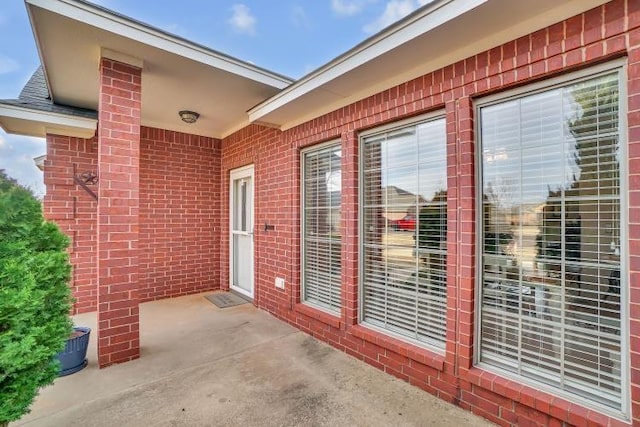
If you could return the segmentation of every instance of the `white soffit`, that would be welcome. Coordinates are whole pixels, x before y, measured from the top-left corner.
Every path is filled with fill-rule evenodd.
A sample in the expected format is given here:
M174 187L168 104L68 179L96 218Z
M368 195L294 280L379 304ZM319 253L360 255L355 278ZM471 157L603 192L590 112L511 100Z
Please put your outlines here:
M88 118L71 116L14 106L0 104L0 125L7 133L30 136L40 137L44 137L48 134L56 134L82 138L90 138L95 135L97 127L97 120Z
M354 48L313 72L249 111L249 121L269 123L287 129L390 88L553 24L607 2L609 0L435 0L434 2L370 38Z
M247 110L277 93L291 83L290 79L222 54L94 5L78 0L26 0L31 23L53 101L60 104L97 110L99 91L99 59L105 51L110 58L129 58L137 65L142 64L142 125L220 138L247 123ZM179 119L178 111L187 109L200 113L201 117L195 124L186 124Z

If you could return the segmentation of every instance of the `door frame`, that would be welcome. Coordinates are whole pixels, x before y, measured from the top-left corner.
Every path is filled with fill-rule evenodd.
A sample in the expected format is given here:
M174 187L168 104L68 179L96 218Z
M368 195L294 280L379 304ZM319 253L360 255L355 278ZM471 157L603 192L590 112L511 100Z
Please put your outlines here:
M255 191L256 187L255 182L255 169L253 163L236 169L230 170L229 193L229 264L229 289L236 292L253 299L255 294L255 245L254 241L255 221ZM234 201L234 180L250 177L252 187L251 196L250 223L253 229L245 233L240 233L236 232L235 234L243 235L251 237L251 257L252 257L250 277L250 285L251 291L249 292L241 288L234 286L234 229L233 225L235 204Z

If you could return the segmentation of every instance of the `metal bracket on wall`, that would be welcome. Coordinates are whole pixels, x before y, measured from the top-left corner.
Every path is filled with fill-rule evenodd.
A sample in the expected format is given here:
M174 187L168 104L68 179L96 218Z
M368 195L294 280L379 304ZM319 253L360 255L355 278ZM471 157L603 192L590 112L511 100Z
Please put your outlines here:
M73 170L73 178L75 183L80 186L91 196L97 201L98 197L96 193L87 186L89 185L96 185L98 182L98 175L95 173L90 171L78 174L76 170L76 166L74 163Z

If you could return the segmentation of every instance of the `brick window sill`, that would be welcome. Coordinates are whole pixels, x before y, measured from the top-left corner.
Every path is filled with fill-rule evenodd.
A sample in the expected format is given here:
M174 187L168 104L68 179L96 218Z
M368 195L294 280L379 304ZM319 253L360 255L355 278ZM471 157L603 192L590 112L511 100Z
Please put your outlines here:
M572 425L589 425L602 422L606 425L618 427L627 427L631 424L604 414L598 411L576 403L571 402L535 388L501 376L478 367L473 367L461 376L474 385L490 391L498 395L502 396L551 416Z
M361 325L354 325L347 330L357 337L406 357L417 362L433 368L442 372L444 368L445 357L441 355L426 349L383 334L383 333L373 330Z
M330 326L337 329L340 329L342 322L339 317L323 311L302 303L299 303L294 305L294 311L321 322Z

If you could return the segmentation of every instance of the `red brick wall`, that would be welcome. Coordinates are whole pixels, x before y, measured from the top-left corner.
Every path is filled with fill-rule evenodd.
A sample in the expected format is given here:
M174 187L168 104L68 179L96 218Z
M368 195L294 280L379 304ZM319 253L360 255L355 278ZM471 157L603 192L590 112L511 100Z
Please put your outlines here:
M640 2L633 0L614 0L606 5L400 85L282 133L253 125L223 140L222 163L224 201L222 247L223 278L228 277L228 182L230 169L252 163L256 164L256 304L304 331L376 367L501 425L626 425L619 420L607 417L593 410L506 379L472 366L475 317L475 148L473 99L596 64L613 58L628 57L628 135L630 207L630 295L633 422L640 425L640 199L640 27ZM444 108L447 118L448 168L448 329L445 357L357 325L358 260L358 205L357 136L360 131L407 117ZM342 231L343 241L343 311L339 318L300 304L299 237L299 148L335 138L342 139L343 157ZM285 291L275 289L274 280L277 276L287 278ZM276 224L276 230L264 232L260 227L265 223Z
M631 373L634 423L640 423L640 221L640 5L636 0L614 0L606 5L393 88L285 132L252 125L218 143L181 137L186 144L176 144L177 134L144 129L141 153L141 281L145 300L228 285L228 216L229 170L253 163L256 169L255 253L256 257L256 304L295 326L376 367L502 425L621 424L590 409L472 367L474 322L475 256L475 150L473 98L553 76L618 57L628 57L628 116L630 273ZM448 211L448 343L444 357L357 325L358 263L358 201L357 138L360 131L385 123L442 108L447 116L449 192ZM343 311L338 318L299 304L299 148L336 138L343 141ZM45 178L49 188L46 203L47 216L53 217L88 250L93 243L88 237L96 205L72 202L89 199L68 180L69 166L74 162L91 165L95 158L95 142L51 137ZM192 249L179 238L167 235L168 223L190 233L211 232L212 271L218 263L221 274L206 282L208 266L190 276ZM193 213L198 225L169 214L158 200L170 196L184 214ZM210 187L189 187L189 182L199 183L203 176L198 172L210 172ZM79 307L93 307L90 292L79 301ZM275 289L274 277L286 278L285 291ZM77 266L92 264L89 258L77 258ZM85 283L76 278L75 287L91 286L90 278ZM178 247L178 255L172 261L170 247ZM192 166L187 167L171 158L175 155ZM274 231L263 231L264 223L275 225ZM211 151L212 165L201 154ZM163 174L172 176L166 184L162 182ZM187 193L176 201L174 193ZM77 213L81 204L82 221Z
M142 128L141 141L140 179L140 299L146 301L211 290L220 287L220 233L221 229L220 158L220 140L151 128Z
M44 200L44 215L49 220L55 221L59 226L71 239L70 256L73 266L72 291L76 301L72 313L90 312L96 310L97 289L96 250L96 200L73 181L74 165L76 173L97 172L97 139L84 139L53 135L47 135L47 156L44 172L44 180L47 190ZM96 192L96 186L89 186Z
M220 178L220 141L209 138L151 128L141 127L140 188L139 279L141 302L220 288L220 229L221 225ZM47 135L47 157L44 174L47 191L44 202L44 211L47 218L56 222L72 241L70 252L73 266L72 289L75 300L73 314L97 310L96 229L97 202L73 181L74 164L78 173L97 172L97 138L88 140L63 136ZM89 186L97 194L97 186Z
M221 271L222 287L227 289L229 285L229 202L230 171L253 163L255 175L254 192L255 208L254 216L255 290L254 301L262 308L274 314L291 309L292 300L287 288L286 292L277 289L273 286L275 277L283 277L288 284L293 278L292 269L297 261L293 260L295 244L291 237L296 224L292 222L297 208L291 177L294 172L293 149L282 141L278 130L252 125L222 141L222 200ZM274 225L274 230L264 231L264 224Z

